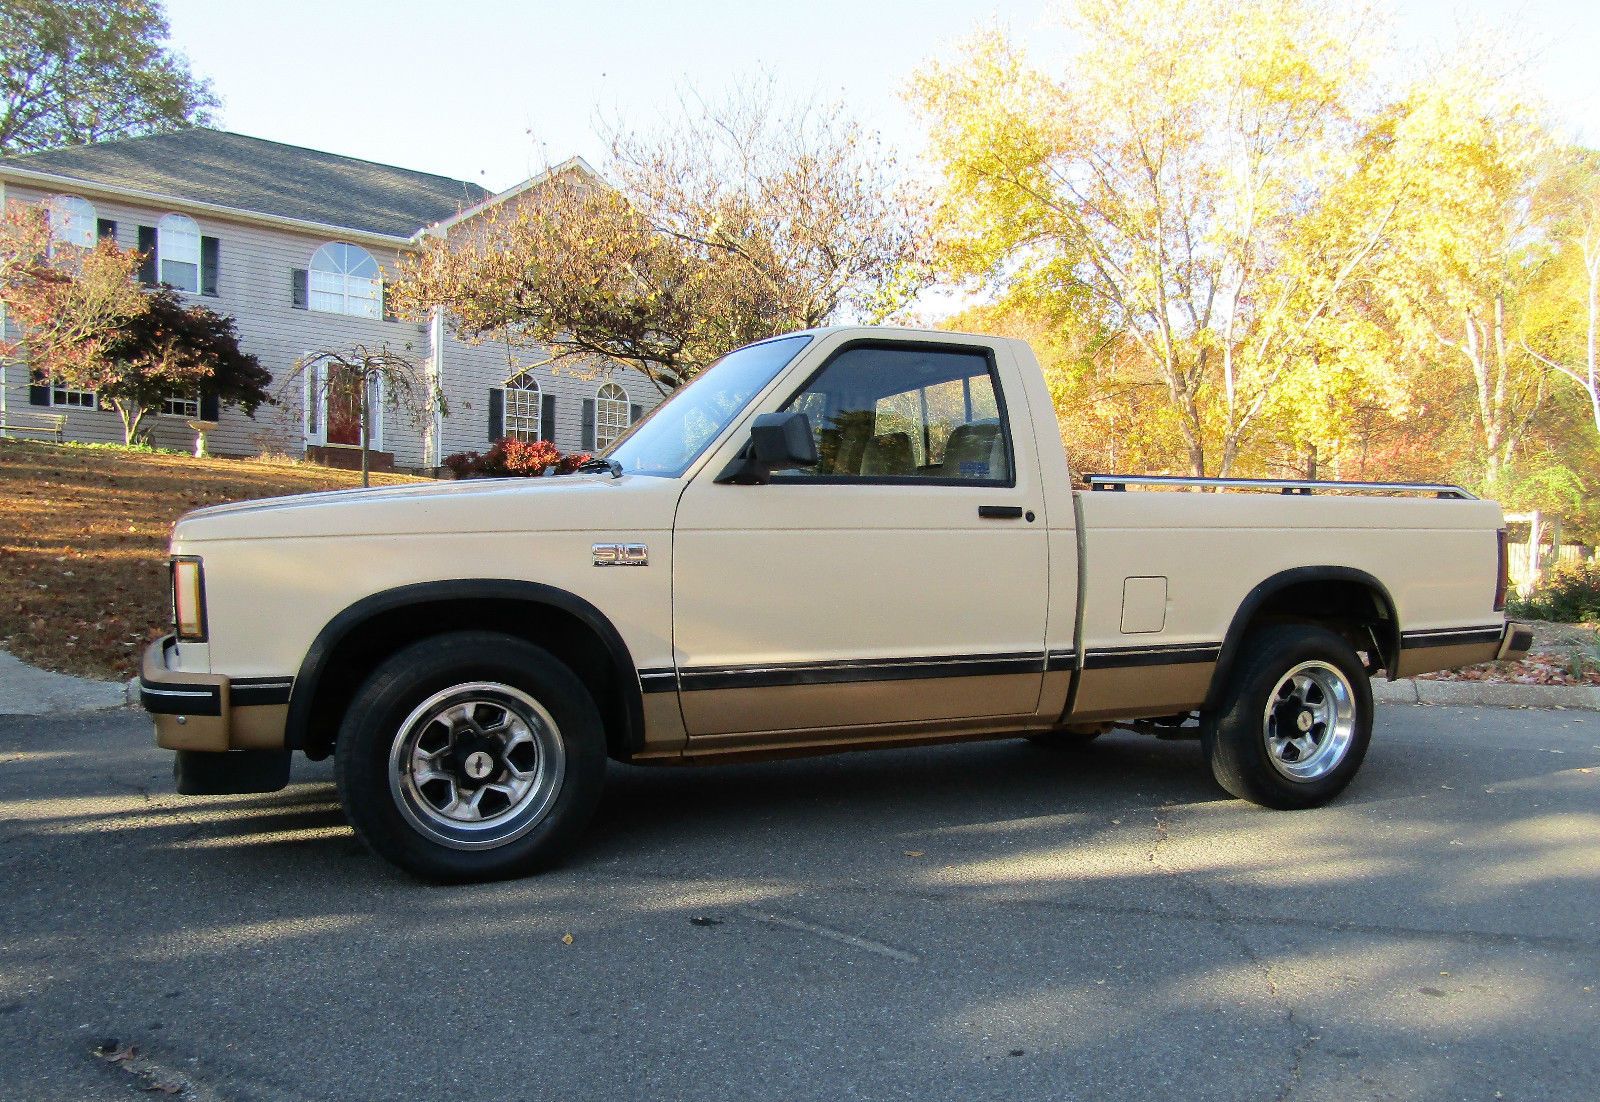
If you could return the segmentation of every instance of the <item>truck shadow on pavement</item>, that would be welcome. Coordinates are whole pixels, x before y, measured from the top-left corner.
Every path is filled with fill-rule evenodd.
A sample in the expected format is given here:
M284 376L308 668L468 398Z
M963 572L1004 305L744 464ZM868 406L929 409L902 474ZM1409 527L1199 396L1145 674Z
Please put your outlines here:
M1600 721L1541 716L1465 741L1473 716L1413 710L1378 743L1352 790L1327 809L1271 813L1226 798L1207 777L1197 746L1116 735L1076 755L1005 742L689 770L616 768L589 839L562 868L521 881L433 890L392 871L357 843L337 806L329 763L296 763L296 784L273 795L189 800L170 795L169 760L123 718L0 726L0 929L0 1039L22 1058L87 1059L80 1029L133 1042L245 1097L352 1097L325 1084L359 1083L362 1097L400 1097L471 1067L509 1098L531 1062L550 1097L707 1096L713 1084L738 1097L1147 1097L1154 1081L1187 1098L1370 1097L1407 1082L1406 1097L1578 1096L1595 1075L1593 898ZM481 980L510 970L538 979L483 1014ZM350 1044L306 1045L305 1037L338 1035Z

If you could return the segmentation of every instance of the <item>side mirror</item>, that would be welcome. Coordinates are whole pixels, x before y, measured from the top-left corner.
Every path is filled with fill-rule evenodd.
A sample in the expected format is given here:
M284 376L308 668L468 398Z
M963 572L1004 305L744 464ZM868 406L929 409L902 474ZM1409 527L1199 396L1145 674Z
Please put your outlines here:
M760 484L769 481L772 471L795 467L813 466L820 461L817 447L807 416L797 411L762 414L752 422L749 442L715 480L720 483Z

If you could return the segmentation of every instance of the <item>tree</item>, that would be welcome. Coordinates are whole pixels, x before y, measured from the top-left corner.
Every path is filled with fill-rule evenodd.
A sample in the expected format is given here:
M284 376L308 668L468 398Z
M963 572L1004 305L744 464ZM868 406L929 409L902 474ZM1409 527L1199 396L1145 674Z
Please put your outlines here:
M23 340L0 343L0 356L16 360L25 345L30 369L40 377L64 378L96 373L103 366L104 345L123 323L145 310L147 302L134 278L140 255L120 249L106 240L87 250L53 240L46 213L38 206L10 203L0 224L0 303L19 325Z
M146 309L126 320L102 346L103 371L76 381L85 389L95 389L101 401L110 404L120 414L127 444L146 440L143 417L173 395L196 395L236 407L252 418L260 405L272 401L267 389L272 377L255 356L241 350L234 320L200 305L186 306L177 293L165 286L149 292Z
M1549 212L1555 221L1557 255L1547 292L1529 333L1521 343L1523 350L1577 386L1583 395L1596 434L1600 434L1600 153L1590 150L1566 150L1537 199L1537 209Z
M574 168L464 222L407 261L391 301L412 315L443 307L462 336L546 348L559 360L624 363L638 368L666 394L732 347L794 329L816 326L845 314L879 319L908 303L922 284L920 206L894 183L894 163L839 107L782 107L769 89L746 90L720 103L693 100L660 132L619 131L612 136L607 183Z
M1373 274L1372 286L1404 342L1406 353L1435 394L1460 379L1470 394L1470 415L1479 432L1477 476L1493 492L1547 399L1547 370L1524 341L1530 312L1550 258L1552 222L1549 211L1535 200L1556 150L1539 112L1514 88L1494 78L1488 50L1470 48L1418 81L1373 127L1371 169L1364 184L1372 195L1387 196L1396 207L1392 245ZM1444 373L1429 375L1435 364Z
M175 394L196 394L240 407L249 416L269 398L266 389L271 377L255 357L241 350L233 320L200 305L188 306L171 288L141 289L135 277L141 256L104 241L87 250L53 240L42 209L12 205L0 230L0 301L20 322L22 340L0 346L0 354L15 358L23 353L34 376L92 392L121 415L126 444L144 440L143 421L148 411Z
M168 47L169 27L159 0L0 0L0 139L0 153L11 154L207 124L218 102L208 83L191 75L186 59Z
M1279 393L1297 387L1349 310L1359 278L1391 231L1388 207L1329 207L1324 198L1356 172L1357 99L1367 27L1363 13L1333 12L1308 0L1079 0L1073 21L1084 47L1060 76L1039 71L1005 35L987 31L969 42L954 62L930 65L916 77L911 93L931 125L933 153L944 178L935 223L942 269L955 276L983 281L1004 295L1069 303L1115 337L1105 348L1140 357L1163 387L1192 474L1231 472Z
M288 401L291 391L306 379L310 400L320 402L353 401L360 428L362 486L370 485L369 467L372 436L374 399L381 393L386 406L400 411L418 430L425 431L435 413L448 415L448 406L438 385L410 355L410 344L398 352L385 343L375 347L360 343L347 348L325 349L302 356L284 379L279 401Z

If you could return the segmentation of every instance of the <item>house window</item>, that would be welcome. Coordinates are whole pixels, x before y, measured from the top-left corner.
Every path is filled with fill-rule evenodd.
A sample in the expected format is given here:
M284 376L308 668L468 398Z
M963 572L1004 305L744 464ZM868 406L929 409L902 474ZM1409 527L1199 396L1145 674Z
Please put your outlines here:
M630 421L630 404L623 388L614 383L606 383L598 389L595 407L595 437L597 450L602 452L613 444L628 428Z
M170 394L164 398L161 411L162 415L181 417L192 420L197 420L200 416L200 406L198 394Z
M158 224L157 252L159 281L181 291L198 293L200 289L201 239L198 224L189 217L179 214L167 214Z
M96 242L96 211L91 203L79 196L61 195L51 197L47 203L49 223L53 243L62 243L85 249L93 248Z
M525 441L541 440L540 389L536 380L525 373L507 381L505 388L504 430L506 436Z
M309 270L309 305L312 310L376 319L382 317L382 273L371 253L353 244L335 242L320 247L312 257Z
M97 409L96 395L94 391L71 388L56 380L50 386L50 405L55 406L88 409Z

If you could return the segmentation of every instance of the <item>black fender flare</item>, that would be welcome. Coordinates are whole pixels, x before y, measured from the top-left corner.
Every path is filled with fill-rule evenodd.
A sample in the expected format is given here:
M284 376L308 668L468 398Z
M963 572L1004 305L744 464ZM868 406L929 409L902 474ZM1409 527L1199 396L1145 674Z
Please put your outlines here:
M623 746L632 751L642 747L644 735L642 696L636 667L627 646L617 629L596 606L568 591L545 584L515 579L461 579L410 584L371 594L346 607L322 628L305 654L293 684L286 721L285 744L288 749L303 749L314 702L330 660L350 634L376 616L409 606L464 600L492 600L546 605L574 616L597 634L616 668L624 696L625 731L621 732Z
M1310 582L1328 581L1351 582L1364 586L1377 597L1388 617L1387 624L1378 641L1385 649L1385 655L1391 664L1398 656L1401 643L1400 625L1394 600L1386 587L1374 575L1356 568L1335 566L1309 566L1289 569L1270 576L1258 584L1246 595L1236 612L1224 637L1210 683L1204 707L1209 711L1218 707L1249 624L1257 612L1271 597L1289 587Z

